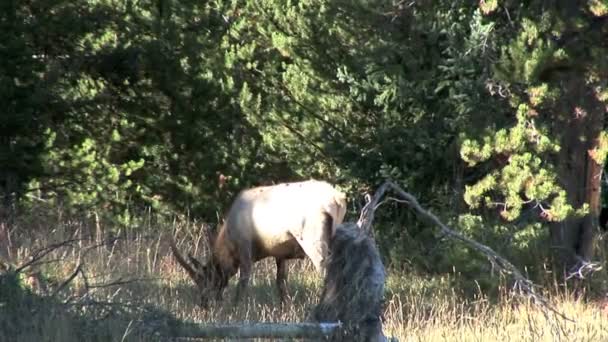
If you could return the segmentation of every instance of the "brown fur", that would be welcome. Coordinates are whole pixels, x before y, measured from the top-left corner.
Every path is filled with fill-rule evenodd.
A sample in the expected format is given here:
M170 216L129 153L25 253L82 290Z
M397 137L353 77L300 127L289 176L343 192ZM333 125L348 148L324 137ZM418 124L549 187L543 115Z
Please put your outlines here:
M240 274L235 300L239 300L248 285L254 263L267 257L274 257L277 265L276 283L280 299L284 300L286 296L286 260L308 256L319 271L323 271L329 242L335 231L336 225L342 222L346 209L345 196L326 182L312 181L288 183L245 190L240 193L232 204L225 221L216 237L211 239L211 255L208 262L203 264L190 256L190 263L184 259L171 240L172 251L176 259L198 286L201 294L201 303L204 307L212 296L219 299L230 278L239 270Z

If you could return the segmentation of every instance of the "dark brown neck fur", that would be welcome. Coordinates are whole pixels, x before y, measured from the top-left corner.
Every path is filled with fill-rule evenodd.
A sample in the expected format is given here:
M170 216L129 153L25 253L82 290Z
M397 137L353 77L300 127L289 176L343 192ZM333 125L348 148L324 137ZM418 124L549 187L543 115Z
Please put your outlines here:
M212 251L211 261L216 271L220 274L227 279L226 281L236 274L239 266L238 253L234 245L230 240L226 231L226 226L223 224L213 244Z

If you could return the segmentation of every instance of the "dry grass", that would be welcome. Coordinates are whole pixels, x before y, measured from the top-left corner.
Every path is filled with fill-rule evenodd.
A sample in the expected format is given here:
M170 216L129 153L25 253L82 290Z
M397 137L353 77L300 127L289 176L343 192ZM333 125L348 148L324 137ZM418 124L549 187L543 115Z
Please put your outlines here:
M36 298L47 298L71 276L80 264L80 270L63 290L56 294L53 309L37 310L30 316L18 319L28 323L11 330L10 325L16 321L8 318L7 305L0 303L0 340L39 341L120 340L150 340L151 322L163 322L173 319L196 322L283 321L302 321L316 303L320 290L321 280L307 261L290 261L289 282L290 304L280 308L274 284L274 262L266 261L257 264L247 301L235 308L228 302L215 304L207 311L198 308L194 286L171 257L168 249L155 232L165 229L178 230L181 237L177 244L192 250L203 246L194 226L175 224L160 227L149 224L136 231L122 232L118 240L107 244L102 238L104 229L94 222L60 219L54 221L30 219L26 222L16 222L10 228L12 240L9 259L13 265L23 264L36 250L54 242L75 239L74 243L58 248L44 258L42 263L26 270L20 280L22 287L30 289ZM545 316L533 305L518 304L506 299L492 305L481 296L477 301L463 300L450 289L450 280L445 278L428 278L407 274L391 274L389 269L385 316L385 332L404 341L608 341L607 312L597 303L587 303L565 296L552 296L552 303L576 322L568 322ZM225 297L229 300L233 294L236 278L232 280ZM6 243L0 247L6 249Z
M491 306L485 299L466 304L455 300L439 299L435 301L422 300L415 296L394 296L387 308L387 321L385 329L390 333L400 337L400 341L604 341L608 340L608 327L603 322L608 316L606 312L602 312L600 305L592 303L584 303L571 298L553 297L552 301L557 309L576 321L572 322L557 319L554 315L547 315L536 306L529 304L518 304L508 300Z

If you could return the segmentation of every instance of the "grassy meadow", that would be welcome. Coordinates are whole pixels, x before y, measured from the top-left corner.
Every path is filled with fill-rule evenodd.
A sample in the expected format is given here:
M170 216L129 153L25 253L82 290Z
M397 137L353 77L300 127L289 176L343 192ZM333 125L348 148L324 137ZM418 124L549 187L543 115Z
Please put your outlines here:
M159 237L159 231L176 231L178 246L197 255L204 253L204 239L196 225L188 223L145 224L137 230L117 232L118 239L108 239L107 229L95 219L75 220L63 217L50 218L33 216L0 226L3 265L0 271L0 341L120 341L165 340L178 321L198 322L287 321L304 321L320 294L321 280L308 261L290 261L289 266L289 303L280 306L274 285L275 267L271 259L256 264L248 299L235 308L228 301L214 304L206 311L198 307L196 291L191 281L173 259L166 244ZM389 271L384 319L385 334L406 341L608 341L608 308L600 301L585 301L549 290L548 296L555 307L574 321L567 321L545 313L534 305L514 300L505 294L501 300L490 301L481 293L473 299L466 299L451 290L449 277L434 277ZM237 279L232 279L224 299L231 299ZM33 263L15 275L15 268L28 263Z

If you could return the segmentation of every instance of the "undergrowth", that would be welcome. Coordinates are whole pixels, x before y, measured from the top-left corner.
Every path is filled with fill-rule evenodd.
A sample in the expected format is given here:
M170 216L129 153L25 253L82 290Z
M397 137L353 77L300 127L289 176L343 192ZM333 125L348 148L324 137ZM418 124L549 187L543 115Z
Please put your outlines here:
M178 247L198 255L205 254L204 239L198 224L185 220L162 223L147 223L135 229L111 230L95 219L72 219L58 216L54 219L31 216L0 225L0 233L5 232L0 249L0 341L119 341L162 340L173 335L181 322L207 323L256 321L289 322L303 321L312 309L320 292L321 279L308 261L290 261L289 266L289 302L281 306L274 286L275 264L268 259L255 265L255 272L245 301L235 307L229 304L235 289L236 278L232 279L223 302L215 303L206 311L198 307L195 287L171 257L168 247L160 237L162 232L171 231L177 235ZM498 297L489 297L477 289L462 290L454 287L456 274L430 276L389 269L384 317L385 333L402 341L551 341L559 340L578 341L608 340L608 325L603 323L608 313L608 305L600 299L592 300L573 295L554 284L544 290L554 307L573 321L562 319L529 303L514 300L505 286L500 288Z

